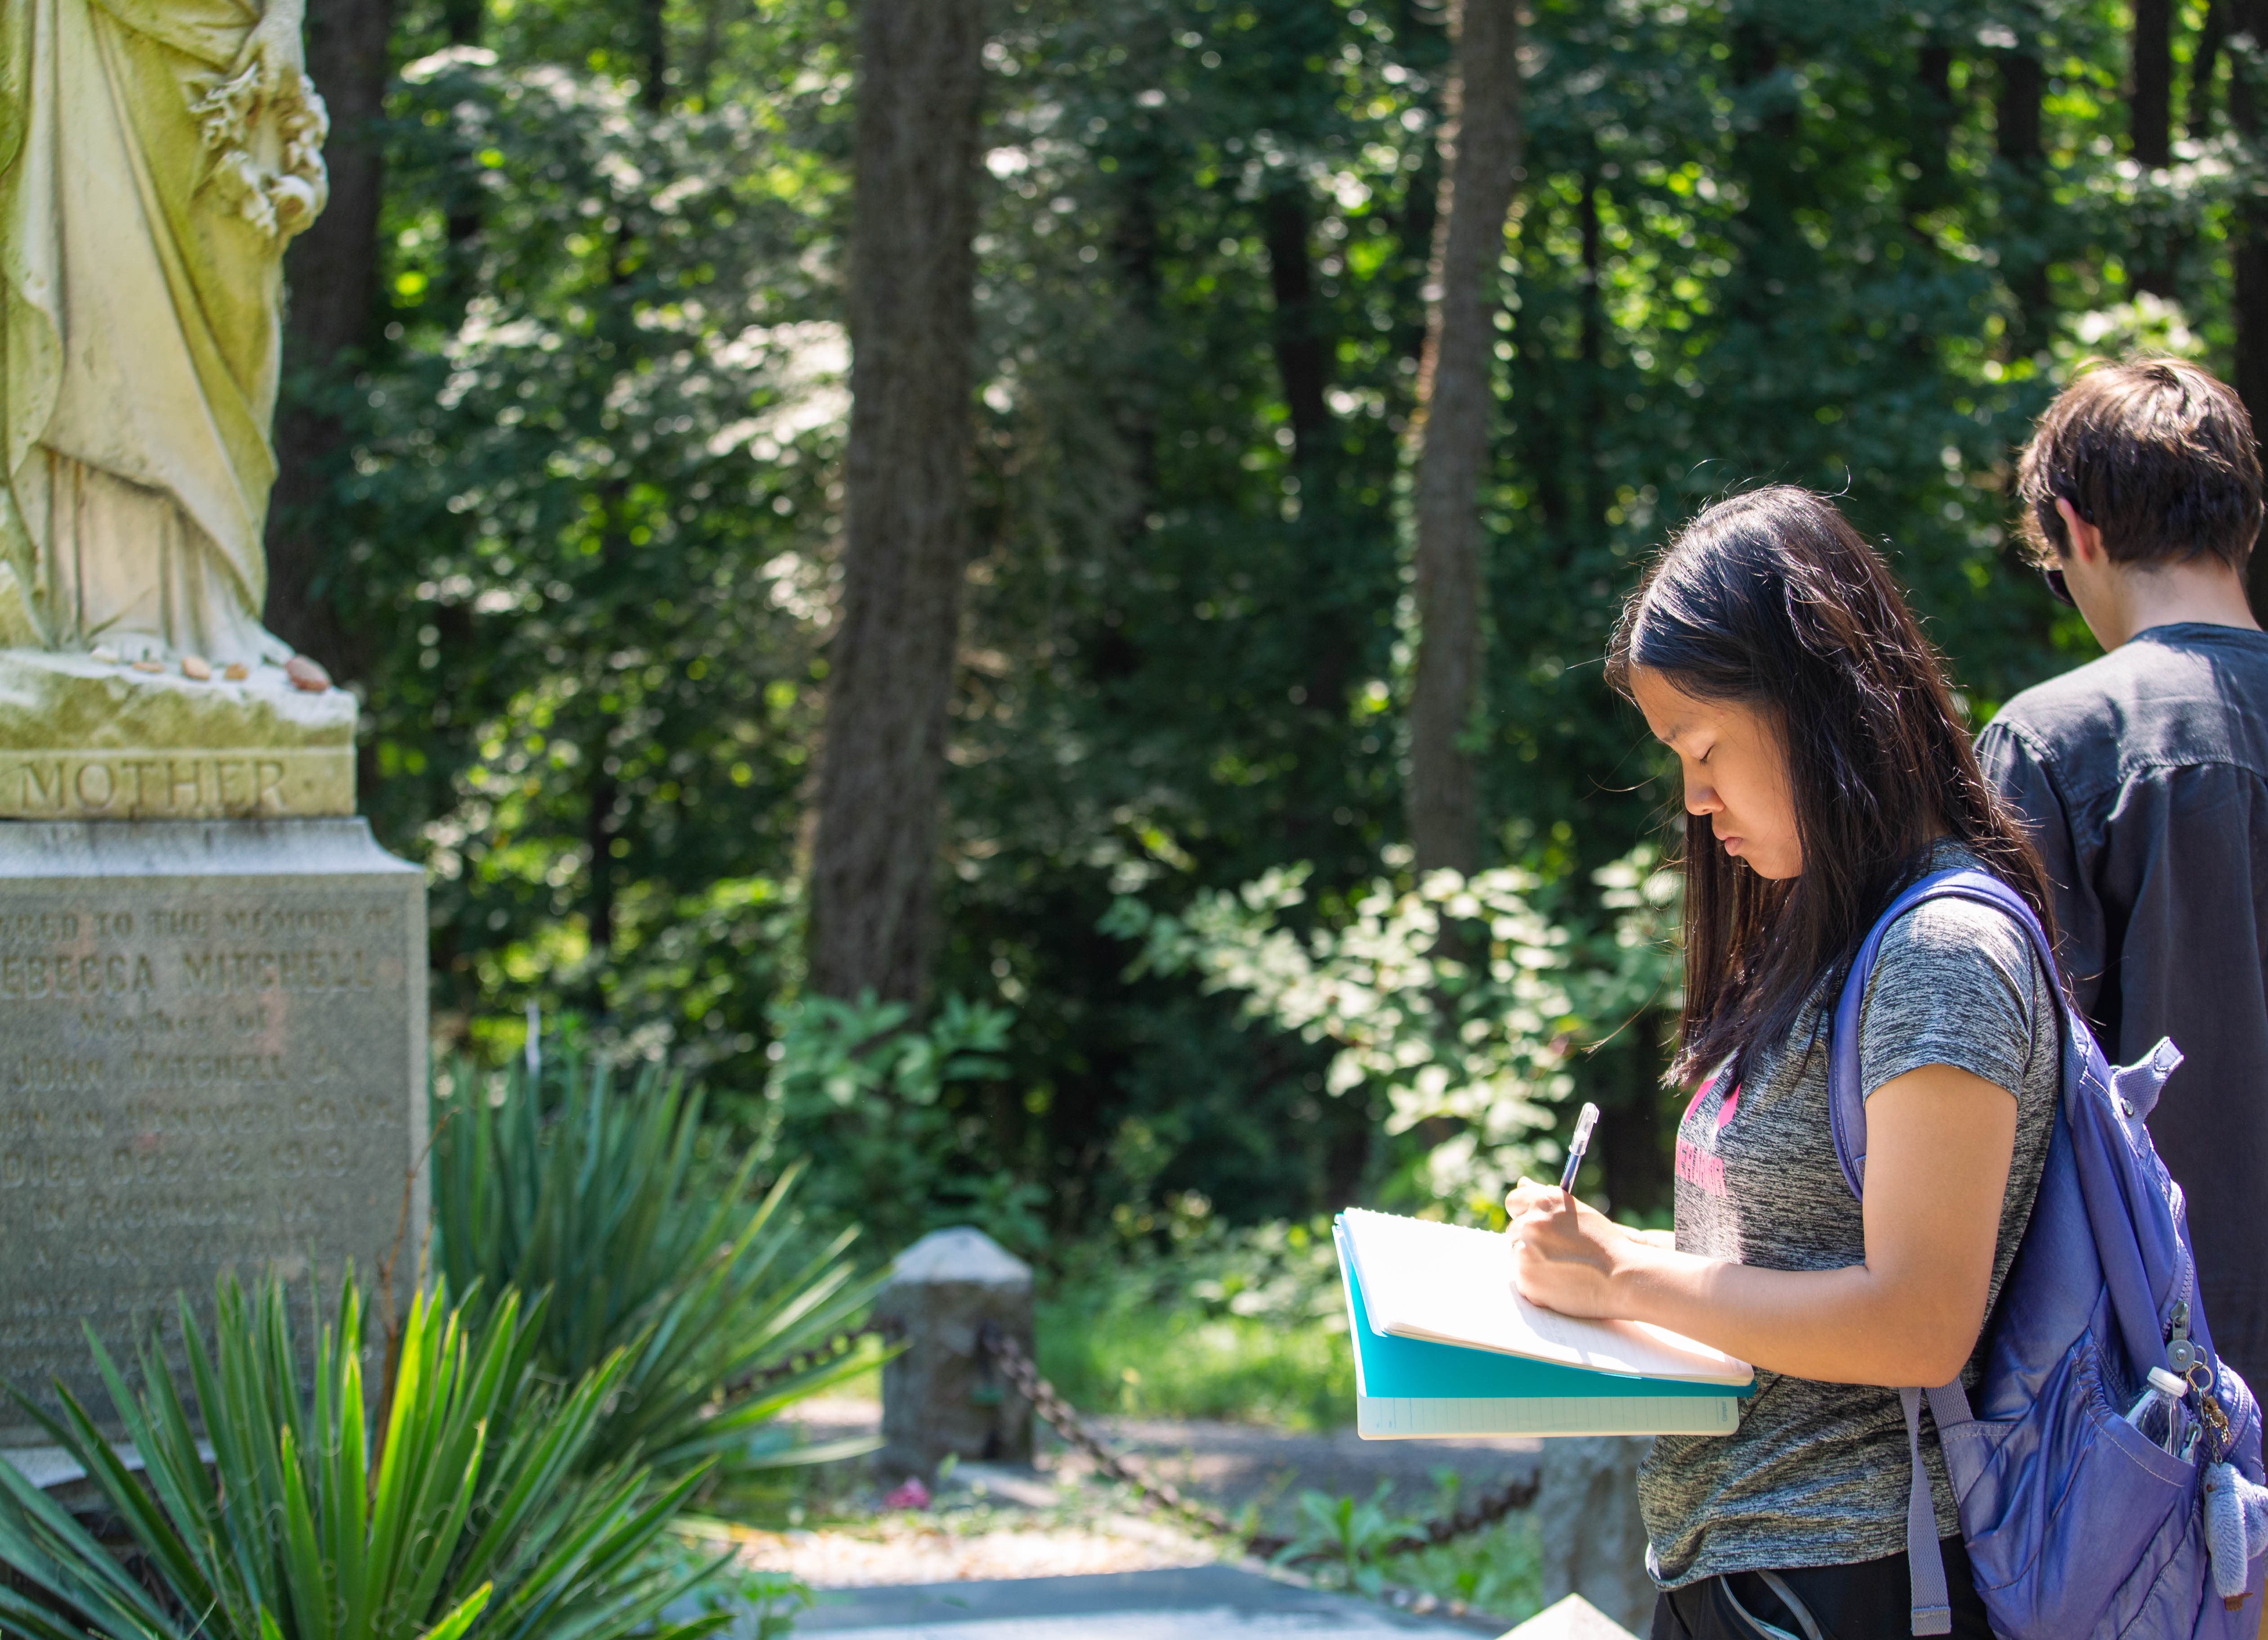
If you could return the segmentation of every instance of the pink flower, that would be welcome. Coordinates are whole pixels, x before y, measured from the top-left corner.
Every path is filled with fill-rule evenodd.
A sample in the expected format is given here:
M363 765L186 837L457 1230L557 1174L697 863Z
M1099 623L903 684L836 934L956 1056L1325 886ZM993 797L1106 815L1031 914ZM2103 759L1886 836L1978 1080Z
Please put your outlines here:
M924 1509L932 1502L932 1494L920 1479L912 1477L885 1496L882 1501L885 1509Z

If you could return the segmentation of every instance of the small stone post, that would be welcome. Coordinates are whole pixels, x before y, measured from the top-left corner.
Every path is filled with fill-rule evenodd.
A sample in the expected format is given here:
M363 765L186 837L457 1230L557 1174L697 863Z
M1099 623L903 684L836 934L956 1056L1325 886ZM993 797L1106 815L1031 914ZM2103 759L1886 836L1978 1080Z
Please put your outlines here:
M925 1235L899 1257L874 1305L874 1320L895 1329L904 1346L883 1368L883 1469L892 1474L931 1477L946 1454L988 1463L1029 1466L1033 1452L1031 1408L978 1349L979 1331L990 1321L1030 1354L1034 1337L1032 1283L1030 1268L974 1227L954 1227Z
M1547 1607L1570 1594L1580 1594L1607 1616L1634 1632L1646 1632L1657 1593L1645 1565L1648 1541L1638 1511L1636 1471L1651 1446L1651 1438L1603 1437L1559 1438L1545 1441L1535 1511L1540 1539L1543 1598Z

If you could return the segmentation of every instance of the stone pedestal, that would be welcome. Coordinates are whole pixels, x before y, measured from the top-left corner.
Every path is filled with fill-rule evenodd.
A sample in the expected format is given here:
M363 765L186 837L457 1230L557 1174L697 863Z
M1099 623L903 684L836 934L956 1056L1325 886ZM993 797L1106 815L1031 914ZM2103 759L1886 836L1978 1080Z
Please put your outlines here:
M1578 1593L1607 1616L1638 1634L1647 1630L1657 1592L1646 1567L1647 1540L1638 1506L1636 1474L1652 1444L1651 1438L1605 1437L1560 1438L1544 1441L1535 1511L1540 1539L1543 1598L1547 1605Z
M0 649L0 820L187 820L215 818L290 819L354 815L356 699L342 689L308 692L292 685L282 667L248 667L243 679L189 677L176 666L153 672L86 655Z
M271 1265L303 1281L311 1265L328 1303L350 1261L368 1288L388 1259L405 1298L423 1239L426 994L423 873L380 850L362 820L0 823L0 1376L53 1406L48 1380L57 1376L99 1417L110 1411L81 1327L87 1323L123 1366L161 1317L170 1324L178 1292L208 1313L216 1275L232 1268L248 1277ZM38 1445L44 1438L11 1408L0 1408L0 1446Z
M932 1232L902 1254L874 1305L875 1320L895 1328L906 1348L883 1366L883 1468L895 1475L931 1477L945 1455L997 1464L1029 1465L1033 1455L1031 1406L1005 1381L977 1346L981 1330L989 1321L1031 1354L1034 1346L1031 1270L979 1231L961 1227Z

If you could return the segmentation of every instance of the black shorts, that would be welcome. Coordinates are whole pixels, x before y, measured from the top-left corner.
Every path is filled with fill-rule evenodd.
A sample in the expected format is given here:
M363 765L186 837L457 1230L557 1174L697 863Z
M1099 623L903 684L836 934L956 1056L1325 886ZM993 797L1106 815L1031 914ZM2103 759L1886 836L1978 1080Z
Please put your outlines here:
M1907 1555L1902 1554L1847 1565L1727 1574L1659 1595L1652 1621L1651 1640L1910 1640L1911 1600ZM1976 1589L1966 1548L1957 1536L1941 1543L1955 1640L1994 1640L1984 1604Z

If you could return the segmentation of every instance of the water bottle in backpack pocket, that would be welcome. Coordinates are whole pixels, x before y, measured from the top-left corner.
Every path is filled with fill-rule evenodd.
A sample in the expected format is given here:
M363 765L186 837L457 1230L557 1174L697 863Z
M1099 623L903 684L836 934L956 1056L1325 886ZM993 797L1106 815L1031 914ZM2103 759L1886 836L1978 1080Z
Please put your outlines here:
M1950 1613L1926 1475L1918 1462L1919 1408L1926 1401L1937 1427L1977 1587L2000 1640L2235 1640L2257 1634L2268 1519L2258 1410L2249 1386L2214 1354L2199 1298L2182 1193L2157 1157L2144 1122L2180 1054L2166 1042L2139 1065L2111 1071L2083 1018L2064 1006L2062 1082L2050 1149L2025 1234L1990 1320L1984 1368L1973 1406L1962 1384L1903 1391L1914 1472L1908 1518L1914 1634L1948 1633ZM2054 955L2027 902L1996 878L1970 869L1932 874L1901 893L1862 944L1837 1004L1830 1063L1830 1106L1838 1159L1853 1194L1862 1194L1867 1130L1858 1040L1865 989L1885 930L1924 899L1956 896L1996 907L2018 922L2054 976Z

